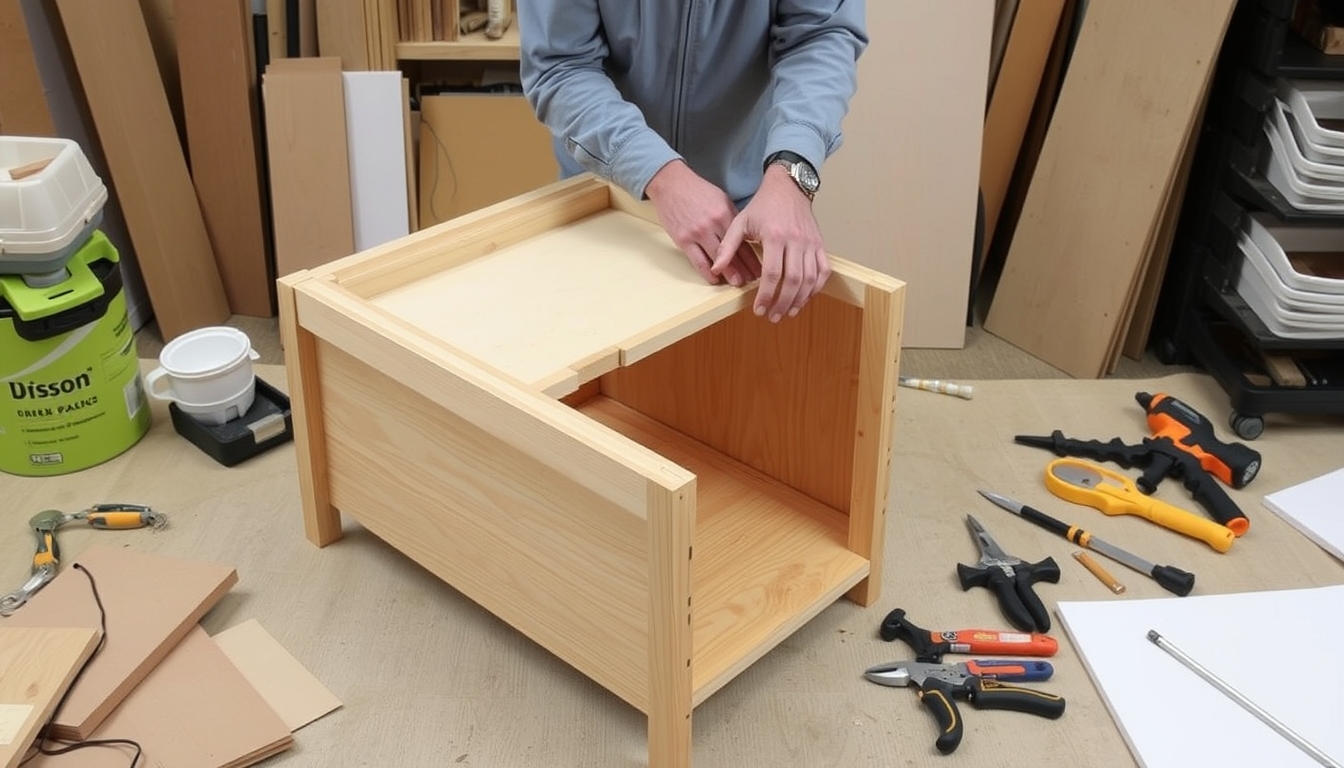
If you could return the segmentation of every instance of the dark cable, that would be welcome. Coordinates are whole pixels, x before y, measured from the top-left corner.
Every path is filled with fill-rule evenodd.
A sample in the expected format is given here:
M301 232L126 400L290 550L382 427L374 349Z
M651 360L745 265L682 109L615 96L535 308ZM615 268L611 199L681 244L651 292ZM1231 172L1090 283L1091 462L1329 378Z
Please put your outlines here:
M85 672L104 647L107 637L106 612L92 574L81 563L75 563L72 567L84 573L89 582L94 601L99 611L100 625L100 639L89 657L81 666L57 704L47 722L39 731L38 739L32 747L33 751L18 764L23 765L38 755L57 756L88 747L99 746L131 746L135 749L129 768L137 768L142 752L142 747L138 742L127 739L91 739L73 742L61 747L49 749L46 745L49 730L55 722L63 707Z

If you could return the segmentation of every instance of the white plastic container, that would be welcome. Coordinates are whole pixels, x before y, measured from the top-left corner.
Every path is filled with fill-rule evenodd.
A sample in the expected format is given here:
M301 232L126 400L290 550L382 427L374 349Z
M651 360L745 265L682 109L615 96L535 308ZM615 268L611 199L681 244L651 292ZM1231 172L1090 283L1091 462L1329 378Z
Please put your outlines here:
M150 396L160 400L175 402L180 409L202 423L220 425L244 415L255 399L255 379L252 364L258 357L245 333L232 327L212 326L194 330L178 337L167 344L159 356L160 365L146 375L144 383Z
M1333 162L1319 162L1305 156L1302 148L1306 140L1297 120L1285 104L1276 100L1271 107L1269 116L1277 130L1290 165L1300 179L1314 184L1329 185L1337 185L1344 184L1344 155L1339 158L1340 164Z
M1300 177L1292 164L1289 150L1285 144L1285 138L1274 123L1267 121L1264 126L1264 131L1269 140L1271 151L1264 170L1265 177L1292 205L1300 210L1339 213L1344 213L1344 181L1316 180L1306 180ZM1290 135L1286 141L1294 141Z
M1279 82L1278 94L1293 116L1302 136L1302 151L1306 157L1317 162L1344 164L1344 132L1328 127L1327 121L1344 120L1344 83L1325 81L1284 80Z
M66 139L0 136L0 273L17 274L49 272L62 266L96 228L108 195L106 187L95 173L77 143ZM16 181L12 176L14 171L39 161L50 161L39 171Z
M1248 234L1286 287L1309 295L1319 302L1344 304L1344 226L1287 226L1280 224L1267 214L1257 213L1249 215ZM1317 254L1312 258L1329 263L1328 267L1316 270L1324 274L1311 274L1298 269L1289 254Z
M1253 216L1238 242L1244 258L1236 286L1237 293L1271 332L1283 338L1300 339L1332 339L1344 337L1344 294L1322 293L1301 290L1290 286L1283 280L1273 262L1258 243L1267 243L1271 252L1284 253L1262 221ZM1320 237L1323 228L1302 228L1316 230L1311 236ZM1332 238L1338 241L1344 229L1337 229ZM1281 261L1292 268L1284 254ZM1294 228L1285 228L1274 230L1280 233Z

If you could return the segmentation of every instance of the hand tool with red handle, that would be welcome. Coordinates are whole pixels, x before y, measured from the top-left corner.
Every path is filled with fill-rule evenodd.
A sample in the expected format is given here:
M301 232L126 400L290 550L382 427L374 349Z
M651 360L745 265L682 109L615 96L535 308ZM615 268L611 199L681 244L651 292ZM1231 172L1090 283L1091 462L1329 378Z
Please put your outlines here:
M879 636L886 641L902 640L914 650L918 662L942 663L944 655L949 653L964 654L1011 655L1037 657L1053 656L1058 651L1058 642L1046 634L977 629L965 629L946 631L931 631L920 627L909 621L905 610L898 608L891 611L880 625Z
M934 744L940 753L949 754L959 746L963 732L962 718L955 702L958 698L968 701L974 708L1012 710L1052 719L1062 716L1067 702L1060 696L975 675L951 665L908 661L880 665L865 671L865 678L877 684L894 687L917 686L920 700L937 721L941 733Z

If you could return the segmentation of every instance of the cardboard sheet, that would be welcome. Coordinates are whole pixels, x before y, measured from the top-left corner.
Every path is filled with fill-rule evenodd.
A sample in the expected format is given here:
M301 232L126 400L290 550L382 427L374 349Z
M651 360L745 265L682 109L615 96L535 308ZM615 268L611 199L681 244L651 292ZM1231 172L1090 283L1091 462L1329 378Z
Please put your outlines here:
M93 734L94 738L127 739L138 742L143 750L141 765L169 768L241 768L289 748L294 743L290 730L202 628L193 626L180 643L162 660L126 700L116 708ZM61 756L42 756L26 764L31 768L125 768L133 751L126 745L89 747ZM118 637L109 629L109 638Z
M1338 726L1344 706L1344 660L1334 643L1318 641L1344 635L1344 585L1311 589L1271 591L1133 601L1060 602L1057 610L1076 648L1138 762L1147 768L1182 768L1186 766L1219 766L1223 768L1310 768L1320 764L1146 638L1152 629L1208 670L1338 762L1344 759L1344 730Z
M280 717L290 731L295 731L341 706L341 702L314 676L263 628L257 620L251 619L216 634L213 639L221 650Z
M86 738L222 596L238 580L234 568L213 563L193 562L137 552L123 547L95 545L73 558L67 557L58 576L5 622L5 627L49 627L98 626L99 614L87 577L73 565L78 563L93 577L106 612L109 641L75 687L54 724L53 735L64 739Z
M49 717L81 666L93 651L101 633L95 628L23 628L0 624L0 763L6 768L17 766L39 730Z

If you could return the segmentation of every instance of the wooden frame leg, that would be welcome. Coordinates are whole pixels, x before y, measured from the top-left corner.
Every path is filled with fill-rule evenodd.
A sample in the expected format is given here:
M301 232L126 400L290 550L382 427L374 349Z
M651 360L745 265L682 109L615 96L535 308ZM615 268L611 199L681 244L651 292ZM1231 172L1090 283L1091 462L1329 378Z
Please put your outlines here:
M322 399L317 377L318 365L317 339L298 325L296 296L293 285L306 279L306 273L300 272L282 279L277 284L281 335L287 361L286 368L291 407L305 534L313 544L323 547L341 538L343 534L339 512L330 502L324 431L322 421Z

